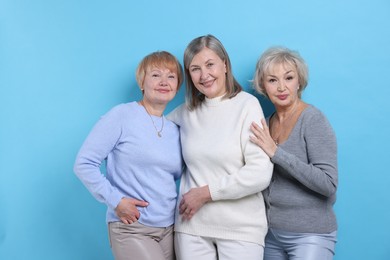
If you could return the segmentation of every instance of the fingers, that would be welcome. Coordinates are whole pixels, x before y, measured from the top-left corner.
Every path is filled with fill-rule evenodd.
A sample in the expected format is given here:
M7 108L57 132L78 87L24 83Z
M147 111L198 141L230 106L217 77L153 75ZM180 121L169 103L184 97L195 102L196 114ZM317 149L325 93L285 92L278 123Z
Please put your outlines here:
M187 221L191 219L192 218L194 214L190 213L188 214L184 214L182 215L182 219L183 221Z
M269 130L268 125L265 119L263 117L261 120L261 126L256 123L257 122L252 122L251 126L251 130L255 132L267 131Z
M268 131L269 127L268 129L268 125L265 119L263 118L261 119L261 123L262 125L264 130Z
M258 138L252 135L249 137L251 139L249 140L255 144L259 143L258 142Z
M257 123L253 122L252 123L250 127L250 129L256 138L259 138L263 131L264 131L262 127L260 127Z
M180 214L184 214L188 207L188 206L184 204L184 199L182 199L179 206L179 212Z
M257 123L253 122L252 122L251 126L251 130L254 131L261 131L262 129Z
M182 220L184 221L189 220L194 216L195 212L196 211L189 209L191 208L188 208L184 210L182 214L181 212Z
M182 215L182 220L188 220L192 217L191 213L193 212L191 208L186 202L186 201L183 194L183 197L181 201L180 200L179 209L179 214Z
M256 143L254 144L258 144L259 140L260 136L261 137L263 129L261 128L260 127L260 126L253 122L250 127L250 131L251 130L253 135L250 135L249 137L251 142Z
M140 217L140 213L138 209L137 210L137 206L141 207L145 207L149 205L149 203L145 201L138 200L130 198L123 198L120 202L115 210L117 215L122 222L126 224L131 224L137 221Z
M122 216L124 217L120 217L121 222L125 224L131 224L137 221L138 219L134 216Z
M148 206L149 203L145 201L137 200L133 199L133 201L132 201L135 206L139 206L144 207Z
M130 224L127 219L122 217L121 219L120 217L121 222L125 224Z

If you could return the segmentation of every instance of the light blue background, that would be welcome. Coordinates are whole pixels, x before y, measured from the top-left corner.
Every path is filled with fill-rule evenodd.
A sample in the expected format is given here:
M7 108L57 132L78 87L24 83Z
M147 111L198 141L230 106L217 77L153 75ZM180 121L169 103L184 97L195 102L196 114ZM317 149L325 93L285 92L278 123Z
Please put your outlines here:
M134 71L141 58L152 51L165 50L172 52L182 61L182 54L189 41L198 36L211 33L221 40L230 54L236 79L251 93L249 83L259 54L272 45L283 45L299 51L310 67L310 83L303 96L304 100L317 106L327 115L337 134L339 149L339 173L340 179L336 209L339 225L339 239L336 250L336 260L390 259L390 172L388 167L390 122L389 118L390 74L390 4L388 0L269 1L253 0L232 1L224 0L172 1L34 0L0 0L0 254L0 259L112 259L105 222L105 206L95 201L72 172L73 163L80 145L98 118L114 105L139 99L141 95L136 85ZM182 90L168 108L167 112L185 100ZM266 115L271 112L268 104L263 102Z

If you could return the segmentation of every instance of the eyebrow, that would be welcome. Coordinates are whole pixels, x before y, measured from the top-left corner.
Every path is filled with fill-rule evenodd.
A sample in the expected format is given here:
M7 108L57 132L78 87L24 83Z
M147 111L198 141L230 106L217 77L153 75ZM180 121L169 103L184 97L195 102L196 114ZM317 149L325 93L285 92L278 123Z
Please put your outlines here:
M285 73L283 74L285 75L290 74L288 73L293 72L293 70L290 70ZM269 76L274 77L278 77L277 76L270 74L266 75Z
M205 64L210 63L208 62L213 62L213 59L209 59L207 60L206 60ZM199 65L190 65L190 67L199 67Z

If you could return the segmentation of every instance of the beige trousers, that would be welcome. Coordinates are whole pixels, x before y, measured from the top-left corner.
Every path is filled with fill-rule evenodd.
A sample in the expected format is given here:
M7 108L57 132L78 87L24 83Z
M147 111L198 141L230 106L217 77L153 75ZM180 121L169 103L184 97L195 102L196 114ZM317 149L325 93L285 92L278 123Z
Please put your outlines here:
M109 229L109 239L113 254L116 260L175 260L175 256L173 244L173 225L166 228L161 228L149 227L136 222L132 224L125 224L121 222L111 222L108 227Z

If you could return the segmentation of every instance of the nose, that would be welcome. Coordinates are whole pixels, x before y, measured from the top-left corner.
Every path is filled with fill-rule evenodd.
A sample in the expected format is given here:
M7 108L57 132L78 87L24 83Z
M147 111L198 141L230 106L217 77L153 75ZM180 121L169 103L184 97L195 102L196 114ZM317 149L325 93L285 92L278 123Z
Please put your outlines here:
M168 83L168 76L163 76L162 78L161 76L161 80L159 84L160 86L164 86L168 85L167 81Z
M281 82L280 80L277 88L278 91L282 92L286 89L286 85L284 81L281 80Z
M204 70L201 70L201 74L200 77L201 81L203 81L207 79L209 74Z
M160 83L160 86L164 86L168 85L166 81L162 80Z

